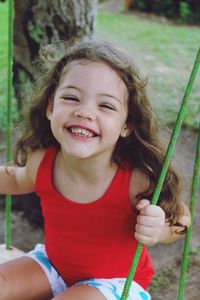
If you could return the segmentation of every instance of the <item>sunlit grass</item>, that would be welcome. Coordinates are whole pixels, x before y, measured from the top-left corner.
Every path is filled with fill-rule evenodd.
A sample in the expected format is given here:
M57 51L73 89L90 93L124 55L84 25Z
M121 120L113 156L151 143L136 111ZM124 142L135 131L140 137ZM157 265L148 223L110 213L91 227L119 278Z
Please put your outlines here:
M144 75L148 77L149 83L148 87L151 100L159 118L165 123L174 123L190 74L200 43L200 28L196 26L177 25L166 21L166 19L158 18L152 18L137 16L133 14L113 14L103 11L98 12L97 27L97 34L103 38L117 42L129 50ZM198 122L200 118L200 85L198 84L200 77L198 75L193 91L192 97L188 106L184 124L193 128L198 126Z

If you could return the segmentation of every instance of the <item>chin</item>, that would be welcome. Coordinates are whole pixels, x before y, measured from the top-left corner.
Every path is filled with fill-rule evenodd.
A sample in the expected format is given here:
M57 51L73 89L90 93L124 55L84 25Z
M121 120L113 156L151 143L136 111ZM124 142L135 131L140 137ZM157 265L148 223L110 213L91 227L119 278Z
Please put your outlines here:
M70 151L66 151L66 154L75 159L87 159L92 157L93 155L89 153L77 152Z

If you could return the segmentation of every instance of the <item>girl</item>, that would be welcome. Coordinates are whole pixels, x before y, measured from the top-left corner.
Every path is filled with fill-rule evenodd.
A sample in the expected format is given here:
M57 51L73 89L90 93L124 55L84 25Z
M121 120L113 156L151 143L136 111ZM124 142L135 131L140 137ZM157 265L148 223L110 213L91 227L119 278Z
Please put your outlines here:
M45 245L37 245L35 249L23 257L0 265L0 280L1 300L45 300L49 299L64 300L115 300L120 298L136 246L138 241L148 246L158 243L169 243L176 240L184 234L191 221L187 207L180 201L177 174L170 168L157 206L150 204L151 195L160 171L163 158L163 151L159 141L155 119L148 99L145 92L145 83L141 79L130 57L109 43L92 41L81 41L68 48L64 56L46 74L30 108L25 132L17 144L15 158L16 166L0 167L0 193L19 194L36 191L40 198L45 224ZM144 247L128 299L136 300L151 299L147 290L154 272L148 253Z

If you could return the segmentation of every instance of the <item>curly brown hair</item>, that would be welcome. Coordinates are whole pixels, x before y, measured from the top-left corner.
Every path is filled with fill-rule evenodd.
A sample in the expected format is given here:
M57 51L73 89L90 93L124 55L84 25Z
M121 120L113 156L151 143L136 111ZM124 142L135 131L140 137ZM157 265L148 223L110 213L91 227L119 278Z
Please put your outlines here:
M45 149L53 145L58 149L61 147L53 135L50 127L50 123L46 116L46 111L50 100L52 102L61 77L63 69L73 61L82 59L97 62L104 62L117 72L126 85L129 94L128 103L128 111L127 124L129 128L133 129L128 137L125 138L119 137L113 155L113 161L118 165L122 167L128 165L132 168L138 168L149 177L150 184L148 190L143 193L138 195L138 199L144 197L150 199L152 195L152 191L156 183L161 170L165 152L159 138L157 122L146 92L146 80L141 78L132 58L125 52L109 42L105 42L92 40L77 41L72 45L68 46L62 58L55 62L52 68L45 73L39 87L35 93L26 118L24 133L17 143L15 154L15 162L21 166L25 165L27 158L29 152L41 148ZM179 225L178 220L183 213L183 209L180 200L179 178L170 165L162 191L158 203L164 210L170 225Z

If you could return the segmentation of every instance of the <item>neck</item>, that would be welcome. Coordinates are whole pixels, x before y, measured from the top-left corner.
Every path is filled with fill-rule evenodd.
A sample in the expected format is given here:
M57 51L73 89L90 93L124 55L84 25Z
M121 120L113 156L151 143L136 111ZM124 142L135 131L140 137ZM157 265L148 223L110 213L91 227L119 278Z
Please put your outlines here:
M66 153L60 152L59 160L59 164L60 166L67 175L68 176L75 181L79 181L80 177L84 182L88 181L86 182L93 184L100 181L104 180L108 177L112 176L116 171L118 166L114 163L113 163L110 157L109 158L95 157L87 159L78 159L64 154Z

